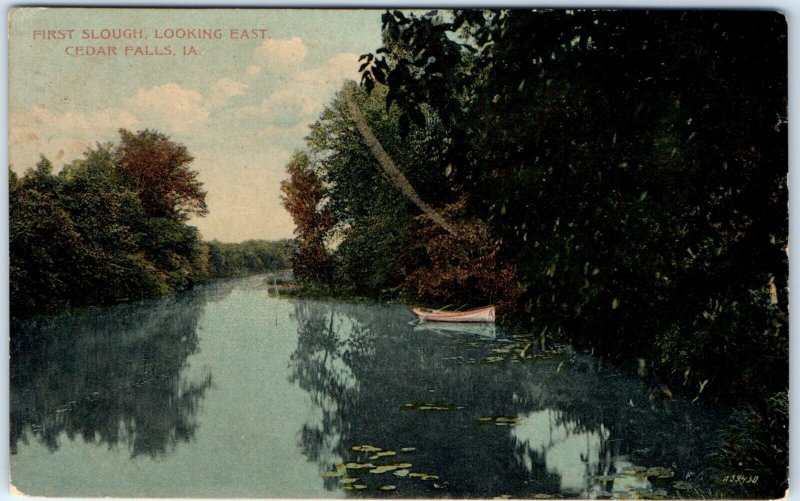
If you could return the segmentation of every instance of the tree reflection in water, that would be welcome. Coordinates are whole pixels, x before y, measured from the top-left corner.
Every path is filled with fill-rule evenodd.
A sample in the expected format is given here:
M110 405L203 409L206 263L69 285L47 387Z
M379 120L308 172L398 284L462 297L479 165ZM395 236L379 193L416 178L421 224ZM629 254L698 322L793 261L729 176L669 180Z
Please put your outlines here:
M72 441L78 436L88 443L106 444L109 448L126 445L132 458L142 455L153 457L164 455L181 443L192 440L197 428L196 416L199 405L213 380L207 370L191 371L187 359L199 350L196 328L206 301L222 299L233 286L218 283L170 298L87 311L81 315L11 322L10 406L10 433L11 453L15 454L18 443L36 439L52 451L57 450L64 435Z
M544 462L547 472L558 475L560 481L559 492L589 497L587 486L587 479L596 474L601 468L601 455L609 450L606 447L610 432L602 425L596 430L584 430L575 422L564 419L562 413L549 409L524 414L518 418L519 423L510 431L517 443L516 458L529 470L533 470L533 459L537 458ZM585 468L575 468L582 463Z
M294 301L294 318L298 326L298 345L290 360L291 380L309 393L315 410L302 426L300 447L308 459L318 463L320 473L331 472L337 464L363 461L378 464L397 461L413 463L412 470L437 475L437 481L422 482L387 474L371 475L363 471L353 471L373 494L380 484L397 484L396 493L405 497L428 496L491 497L506 494L527 498L539 493L592 497L609 494L603 489L646 489L646 479L631 477L600 485L595 479L621 472L627 465L664 466L687 472L697 468L714 431L713 419L703 417L684 403L652 400L648 388L632 377L602 365L598 359L567 350L554 358L512 363L513 351L503 363L484 365L479 361L509 343L456 333L414 332L408 312L398 307ZM389 459L372 459L351 447L367 444L399 452ZM450 404L450 411L402 410L406 403L439 402ZM480 417L505 416L515 419L515 426L481 426ZM339 486L337 478L324 478L327 489ZM403 447L414 447L414 453L400 453Z
M348 414L347 407L355 402L359 391L359 383L351 367L356 357L370 354L368 329L348 317L337 313L337 306L307 301L295 301L293 318L297 323L298 346L295 352L291 355L289 365L291 369L290 382L295 383L309 393L313 406L313 411L301 429L301 448L308 459L319 464L322 472L342 462L343 447L341 438L350 430L342 415ZM325 485L331 489L336 481L328 480Z

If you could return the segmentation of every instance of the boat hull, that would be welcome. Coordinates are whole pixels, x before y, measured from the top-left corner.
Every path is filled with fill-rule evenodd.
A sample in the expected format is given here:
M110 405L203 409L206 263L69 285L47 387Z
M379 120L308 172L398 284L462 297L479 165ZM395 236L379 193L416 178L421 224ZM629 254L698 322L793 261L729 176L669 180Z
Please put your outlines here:
M412 308L412 312L419 316L420 320L434 322L470 322L493 323L496 317L494 305L465 311L454 311L434 310L418 307Z

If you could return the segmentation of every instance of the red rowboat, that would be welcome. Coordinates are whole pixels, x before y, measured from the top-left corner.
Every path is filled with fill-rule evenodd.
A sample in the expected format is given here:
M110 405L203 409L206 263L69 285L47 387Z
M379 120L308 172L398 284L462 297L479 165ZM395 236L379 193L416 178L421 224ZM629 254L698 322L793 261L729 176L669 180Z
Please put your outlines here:
M465 311L455 311L437 310L420 307L416 307L412 308L412 312L419 316L420 320L425 321L450 322L476 322L493 323L495 320L495 305L488 306Z

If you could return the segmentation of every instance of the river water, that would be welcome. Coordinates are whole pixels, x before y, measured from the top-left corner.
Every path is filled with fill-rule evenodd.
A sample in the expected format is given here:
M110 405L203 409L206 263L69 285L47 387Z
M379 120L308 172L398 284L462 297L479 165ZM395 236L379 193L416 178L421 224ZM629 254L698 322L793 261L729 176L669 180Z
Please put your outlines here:
M691 497L707 475L706 455L714 448L722 420L698 403L663 398L632 375L570 348L508 335L500 329L432 330L413 325L414 316L401 306L277 298L264 276L215 282L165 299L91 310L81 314L12 324L11 399L11 479L14 487L29 495L158 497L453 497L582 498Z

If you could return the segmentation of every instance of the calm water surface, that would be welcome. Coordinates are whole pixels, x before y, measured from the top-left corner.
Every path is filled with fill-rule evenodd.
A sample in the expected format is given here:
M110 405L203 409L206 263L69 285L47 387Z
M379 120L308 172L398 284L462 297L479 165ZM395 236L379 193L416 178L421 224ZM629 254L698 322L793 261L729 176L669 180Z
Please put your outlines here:
M699 407L677 399L664 401L632 376L564 346L545 346L498 331L447 331L419 329L405 307L280 299L271 294L263 277L216 282L168 299L94 310L84 314L12 325L11 404L11 479L16 488L30 495L169 497L530 497L680 497L692 486L698 488L706 454L714 445L721 422Z

